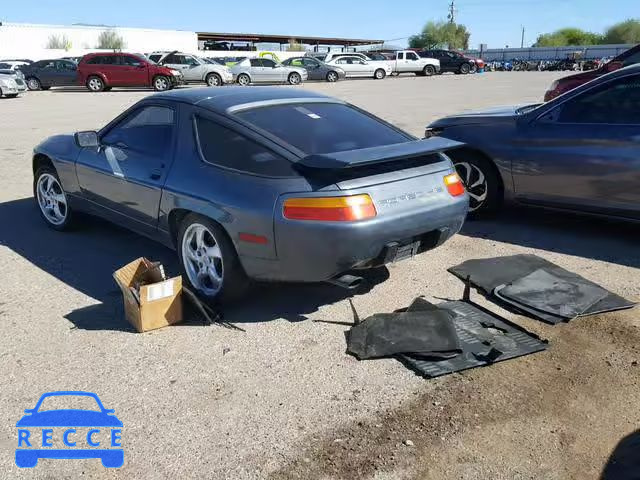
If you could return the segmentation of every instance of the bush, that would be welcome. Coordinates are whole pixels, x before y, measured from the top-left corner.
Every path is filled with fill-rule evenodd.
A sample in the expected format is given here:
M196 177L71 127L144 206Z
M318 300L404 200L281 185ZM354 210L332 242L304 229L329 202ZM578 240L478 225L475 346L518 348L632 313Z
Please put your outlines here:
M50 35L46 47L48 49L63 49L67 52L72 46L71 42L66 35L62 34L63 35Z
M106 30L100 33L98 38L98 42L96 48L99 49L121 50L127 47L123 37L113 30Z

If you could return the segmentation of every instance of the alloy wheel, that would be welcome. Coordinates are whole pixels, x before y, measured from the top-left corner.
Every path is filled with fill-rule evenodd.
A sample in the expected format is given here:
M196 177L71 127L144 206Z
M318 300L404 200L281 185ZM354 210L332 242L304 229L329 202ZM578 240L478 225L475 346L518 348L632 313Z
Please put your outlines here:
M301 79L300 75L296 73L292 73L289 77L289 83L292 85L297 85L301 83Z
M204 295L213 297L222 289L224 269L221 249L215 237L207 227L198 223L193 223L188 227L183 236L182 245L182 258L185 271L192 285Z
M89 80L88 85L91 90L94 91L101 91L103 88L103 82L98 78L94 77L90 79Z
M334 72L329 72L327 76L327 80L330 82L336 82L338 79L338 77L336 73Z
M243 86L248 86L250 83L250 79L247 75L243 74L238 77L238 83Z
M211 87L218 86L220 85L220 80L217 75L213 74L212 74L207 77L207 85Z
M165 77L157 77L154 81L154 86L157 91L163 91L168 89L169 87L169 83Z
M34 78L30 78L27 82L27 85L30 90L36 90L40 89L40 84L38 80Z
M488 186L485 174L476 165L466 162L455 163L456 171L461 178L470 198L469 211L473 212L481 208L487 199L488 191Z
M66 196L58 180L51 173L43 173L38 180L36 190L38 203L41 210L47 221L56 226L62 225L66 220L68 212Z

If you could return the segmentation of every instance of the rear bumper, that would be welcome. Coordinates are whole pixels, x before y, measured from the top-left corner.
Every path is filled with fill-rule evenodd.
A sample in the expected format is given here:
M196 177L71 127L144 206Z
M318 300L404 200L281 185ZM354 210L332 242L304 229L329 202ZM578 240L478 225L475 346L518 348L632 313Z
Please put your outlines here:
M468 210L468 197L453 197L445 204L427 205L419 211L401 216L379 216L373 219L354 223L294 221L283 219L276 222L276 237L277 261L240 257L248 276L260 280L307 282L322 282L353 269L373 268L392 261L415 246L413 252L418 254L441 245L459 231L462 226Z

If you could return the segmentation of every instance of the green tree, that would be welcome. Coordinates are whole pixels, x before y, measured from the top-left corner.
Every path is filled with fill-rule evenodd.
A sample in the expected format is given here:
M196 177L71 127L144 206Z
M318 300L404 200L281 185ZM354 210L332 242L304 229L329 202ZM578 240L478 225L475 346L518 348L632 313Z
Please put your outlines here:
M101 49L120 50L126 48L126 43L123 38L113 30L105 30L98 36L98 42L96 48Z
M470 35L465 25L441 21L439 22L427 22L420 33L409 38L409 46L412 48L419 48L430 49L435 48L468 49Z
M610 27L605 31L603 44L627 44L634 43L632 44L640 43L640 19L628 19L627 21L621 22Z
M63 35L50 35L46 47L48 49L63 49L67 51L71 49L72 45L71 41L70 41L66 35L62 34Z
M563 28L551 33L540 35L534 45L536 47L552 47L588 45L594 45L602 43L602 35L595 33L586 31L576 28Z

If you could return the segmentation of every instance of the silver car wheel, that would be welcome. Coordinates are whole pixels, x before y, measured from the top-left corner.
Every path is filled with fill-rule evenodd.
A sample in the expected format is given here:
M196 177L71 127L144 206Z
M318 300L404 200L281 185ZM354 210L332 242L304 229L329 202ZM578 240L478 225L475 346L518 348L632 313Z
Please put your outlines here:
M160 91L164 91L168 89L169 88L169 84L168 80L164 77L160 76L154 80L154 86L155 90Z
M99 78L95 77L94 77L89 80L88 85L90 89L91 90L97 92L97 91L101 91L103 88L103 83Z
M289 80L288 80L291 85L297 85L301 83L301 76L297 73L294 72L289 75Z
M218 86L221 84L220 78L215 74L209 74L206 79L206 81L207 85L211 87Z
M29 89L32 90L36 90L40 89L40 84L38 80L34 78L30 78L27 83Z
M329 72L327 75L327 81L330 82L336 82L338 79L338 75L334 72Z
M470 198L469 212L473 212L479 209L483 205L487 198L488 192L488 186L486 178L481 169L474 165L466 162L455 163L456 171L461 178Z
M383 79L385 75L385 73L383 70L379 69L377 70L376 70L374 75L376 79Z
M238 78L238 83L242 86L248 86L251 82L251 81L248 75L244 74L241 74Z
M66 196L59 182L52 174L44 173L38 179L36 189L38 204L46 220L52 224L58 226L64 223L67 217L68 212Z
M219 244L210 230L205 225L194 223L188 227L183 236L181 251L185 271L192 285L206 296L214 296L222 289L224 272L222 254Z

